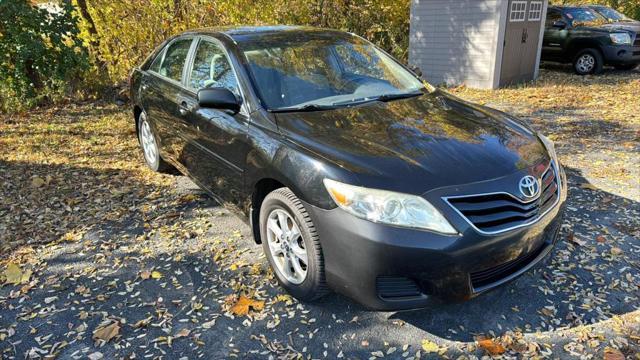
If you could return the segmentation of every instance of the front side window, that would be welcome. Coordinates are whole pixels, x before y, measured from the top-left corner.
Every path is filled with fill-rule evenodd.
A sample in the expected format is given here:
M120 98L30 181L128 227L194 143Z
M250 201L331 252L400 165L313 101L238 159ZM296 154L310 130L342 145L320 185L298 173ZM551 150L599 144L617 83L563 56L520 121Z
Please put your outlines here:
M180 39L170 44L166 50L161 64L157 72L161 75L179 82L182 80L182 74L187 56L193 39Z
M545 26L548 28L552 28L554 23L563 20L562 14L560 12L551 10L547 13Z
M214 42L202 40L200 43L196 52L193 65L190 76L189 87L196 90L204 88L214 87L226 88L239 96L237 80L234 72L224 50Z
M249 62L249 69L264 105L269 109L280 109L310 105L339 106L355 102L368 100L383 95L397 95L417 92L425 87L421 81L390 57L370 43L354 36L326 32L310 33L304 34L296 33L243 41L238 44Z

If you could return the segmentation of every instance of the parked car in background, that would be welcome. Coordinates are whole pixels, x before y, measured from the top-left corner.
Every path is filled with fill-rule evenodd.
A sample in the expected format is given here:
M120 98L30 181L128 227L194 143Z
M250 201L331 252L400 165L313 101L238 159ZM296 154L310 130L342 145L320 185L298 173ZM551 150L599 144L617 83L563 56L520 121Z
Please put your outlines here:
M545 61L572 63L575 71L581 75L600 73L604 65L611 65L620 70L630 70L640 65L640 27L632 22L612 22L590 7L573 7L549 6L547 14L541 59Z
M626 25L640 26L640 21L632 19L621 13L609 7L601 5L589 5L588 7L594 10L607 19L611 23L622 23Z
M402 64L366 40L345 32L301 27L249 27L190 31L164 42L131 76L131 94L136 129L147 166L158 172L175 166L221 203L239 211L251 224L255 241L261 244L279 283L300 300L314 300L333 288L376 310L424 307L430 297L465 300L514 279L547 257L556 242L567 192L566 178L551 141L511 115L464 101L428 85Z

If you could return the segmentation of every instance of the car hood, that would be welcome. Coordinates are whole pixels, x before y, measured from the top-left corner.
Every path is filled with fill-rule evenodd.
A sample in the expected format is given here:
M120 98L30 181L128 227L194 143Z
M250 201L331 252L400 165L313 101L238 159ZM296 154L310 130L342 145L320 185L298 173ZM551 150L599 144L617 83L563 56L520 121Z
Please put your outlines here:
M276 118L279 129L289 140L357 175L361 185L419 194L438 187L470 183L498 178L525 169L539 169L542 163L548 164L549 157L543 145L532 130L520 122L500 112L465 102L441 91L436 91L418 97L388 102L372 102L360 106L323 111L286 113L277 113Z
M640 33L640 22L624 22L606 23L599 25L594 25L584 26L584 28L605 31L607 32L626 31L637 33Z

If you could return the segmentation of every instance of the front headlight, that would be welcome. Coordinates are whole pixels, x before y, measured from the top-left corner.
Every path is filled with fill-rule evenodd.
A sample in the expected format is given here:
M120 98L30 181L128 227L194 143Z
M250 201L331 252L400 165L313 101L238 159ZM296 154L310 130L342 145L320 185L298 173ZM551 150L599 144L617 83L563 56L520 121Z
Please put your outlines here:
M551 157L554 162L557 163L557 155L555 149L554 143L549 139L545 136L541 134L538 134L538 136L544 145L547 151Z
M630 34L626 33L611 33L610 36L612 43L618 45L630 45L631 43L631 38Z
M342 183L329 179L324 179L324 184L331 197L339 207L356 216L374 222L406 227L430 230L445 234L454 234L458 233L436 208L423 198L418 196L355 186Z

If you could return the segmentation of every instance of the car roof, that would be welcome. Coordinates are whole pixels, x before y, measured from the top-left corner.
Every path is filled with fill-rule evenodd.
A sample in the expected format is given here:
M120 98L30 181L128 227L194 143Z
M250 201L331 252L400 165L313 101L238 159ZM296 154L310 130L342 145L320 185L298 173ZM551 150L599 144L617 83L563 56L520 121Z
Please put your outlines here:
M271 25L269 26L233 26L213 27L196 29L185 32L184 34L223 34L238 42L248 41L267 37L274 36L310 34L326 35L345 34L343 31L306 26L278 25Z

